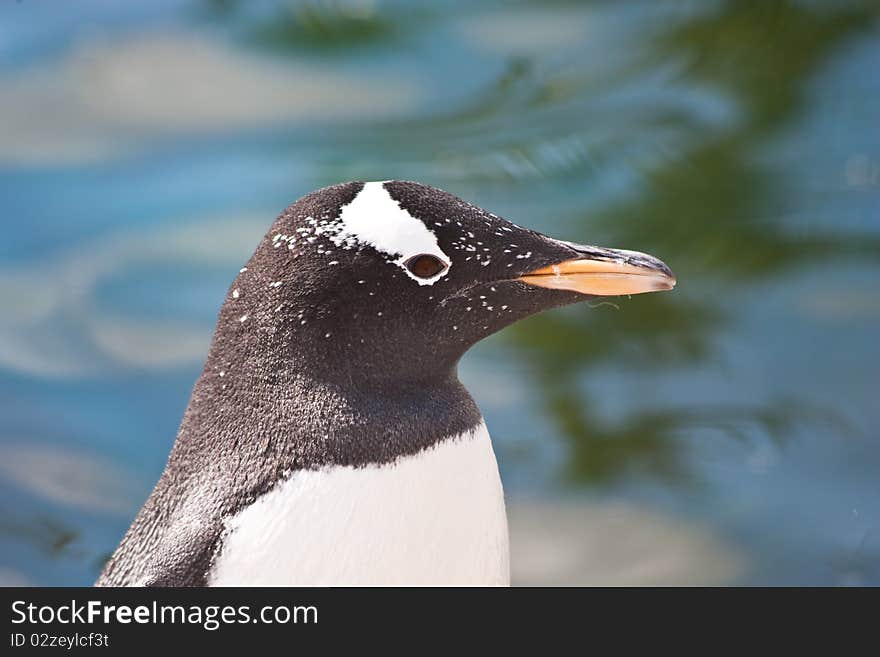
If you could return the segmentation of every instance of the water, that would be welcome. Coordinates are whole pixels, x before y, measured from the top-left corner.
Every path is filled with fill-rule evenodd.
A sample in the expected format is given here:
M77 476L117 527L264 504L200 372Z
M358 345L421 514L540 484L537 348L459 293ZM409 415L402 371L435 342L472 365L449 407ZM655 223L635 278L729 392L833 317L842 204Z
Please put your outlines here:
M90 584L159 474L200 366L226 286L279 210L313 188L347 179L416 179L443 188L521 224L564 238L653 252L671 265L680 280L676 292L563 309L530 319L475 347L460 372L491 427L511 505L516 582L880 584L880 411L876 402L880 365L880 130L880 13L869 2L621 3L187 2L168 0L135 6L83 0L74 7L23 2L0 7L0 472L0 583Z

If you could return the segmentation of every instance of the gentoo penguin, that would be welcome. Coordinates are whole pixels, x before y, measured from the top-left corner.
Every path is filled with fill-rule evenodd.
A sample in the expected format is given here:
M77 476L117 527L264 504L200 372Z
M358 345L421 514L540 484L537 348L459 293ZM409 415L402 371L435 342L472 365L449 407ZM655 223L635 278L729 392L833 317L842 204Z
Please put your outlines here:
M493 449L479 409L457 378L457 362L473 344L513 322L543 310L599 296L670 290L676 281L666 265L650 255L559 241L516 225L435 188L412 182L343 183L308 194L283 211L233 282L222 307L206 364L197 382L163 475L98 579L97 585L189 586L220 585L504 585L509 584L508 534L503 493Z

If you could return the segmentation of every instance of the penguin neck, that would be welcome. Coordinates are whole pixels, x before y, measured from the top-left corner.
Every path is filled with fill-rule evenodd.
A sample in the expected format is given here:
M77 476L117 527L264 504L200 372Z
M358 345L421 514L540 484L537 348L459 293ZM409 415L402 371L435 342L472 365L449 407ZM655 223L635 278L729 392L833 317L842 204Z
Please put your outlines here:
M322 352L312 341L297 344L236 344L234 349L220 338L214 344L194 392L177 441L193 445L201 452L217 454L217 440L229 441L227 453L235 453L236 462L269 458L280 470L329 465L361 465L393 461L474 429L483 421L475 403L457 378L456 362L403 372L383 369L380 363L370 368L360 361Z
M380 343L355 345L344 336L338 338L320 329L320 334L301 334L294 340L267 336L231 346L223 341L215 342L208 357L202 377L209 380L214 373L222 390L230 388L256 395L275 394L287 388L309 387L332 390L343 396L362 397L370 392L384 398L415 393L429 394L443 388L460 386L457 373L460 354L444 356L427 347L416 356L411 348L405 353Z

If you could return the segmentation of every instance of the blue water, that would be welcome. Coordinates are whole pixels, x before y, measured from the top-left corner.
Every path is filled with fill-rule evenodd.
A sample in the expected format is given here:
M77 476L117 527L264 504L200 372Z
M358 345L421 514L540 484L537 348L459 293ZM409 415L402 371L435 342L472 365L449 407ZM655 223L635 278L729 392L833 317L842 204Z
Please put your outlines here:
M416 179L451 191L509 219L559 237L656 253L672 266L680 281L675 293L565 309L528 320L479 345L467 356L460 374L487 416L509 498L589 506L624 505L662 521L698 528L740 561L723 582L749 584L880 584L880 412L878 408L880 301L880 13L868 3L594 3L152 2L138 6L94 0L70 5L22 2L0 8L0 583L85 584L92 582L160 472L202 361L226 286L280 209L313 188L348 179Z

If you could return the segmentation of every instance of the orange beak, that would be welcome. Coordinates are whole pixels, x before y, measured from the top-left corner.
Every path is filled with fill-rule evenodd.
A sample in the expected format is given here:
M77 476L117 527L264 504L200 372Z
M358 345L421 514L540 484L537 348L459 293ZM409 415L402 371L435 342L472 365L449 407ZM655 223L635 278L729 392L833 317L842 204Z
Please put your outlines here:
M643 253L594 247L583 247L588 257L568 260L540 268L522 275L518 280L537 287L572 291L591 296L608 296L629 295L650 292L671 290L676 285L676 279L668 267L658 259Z

